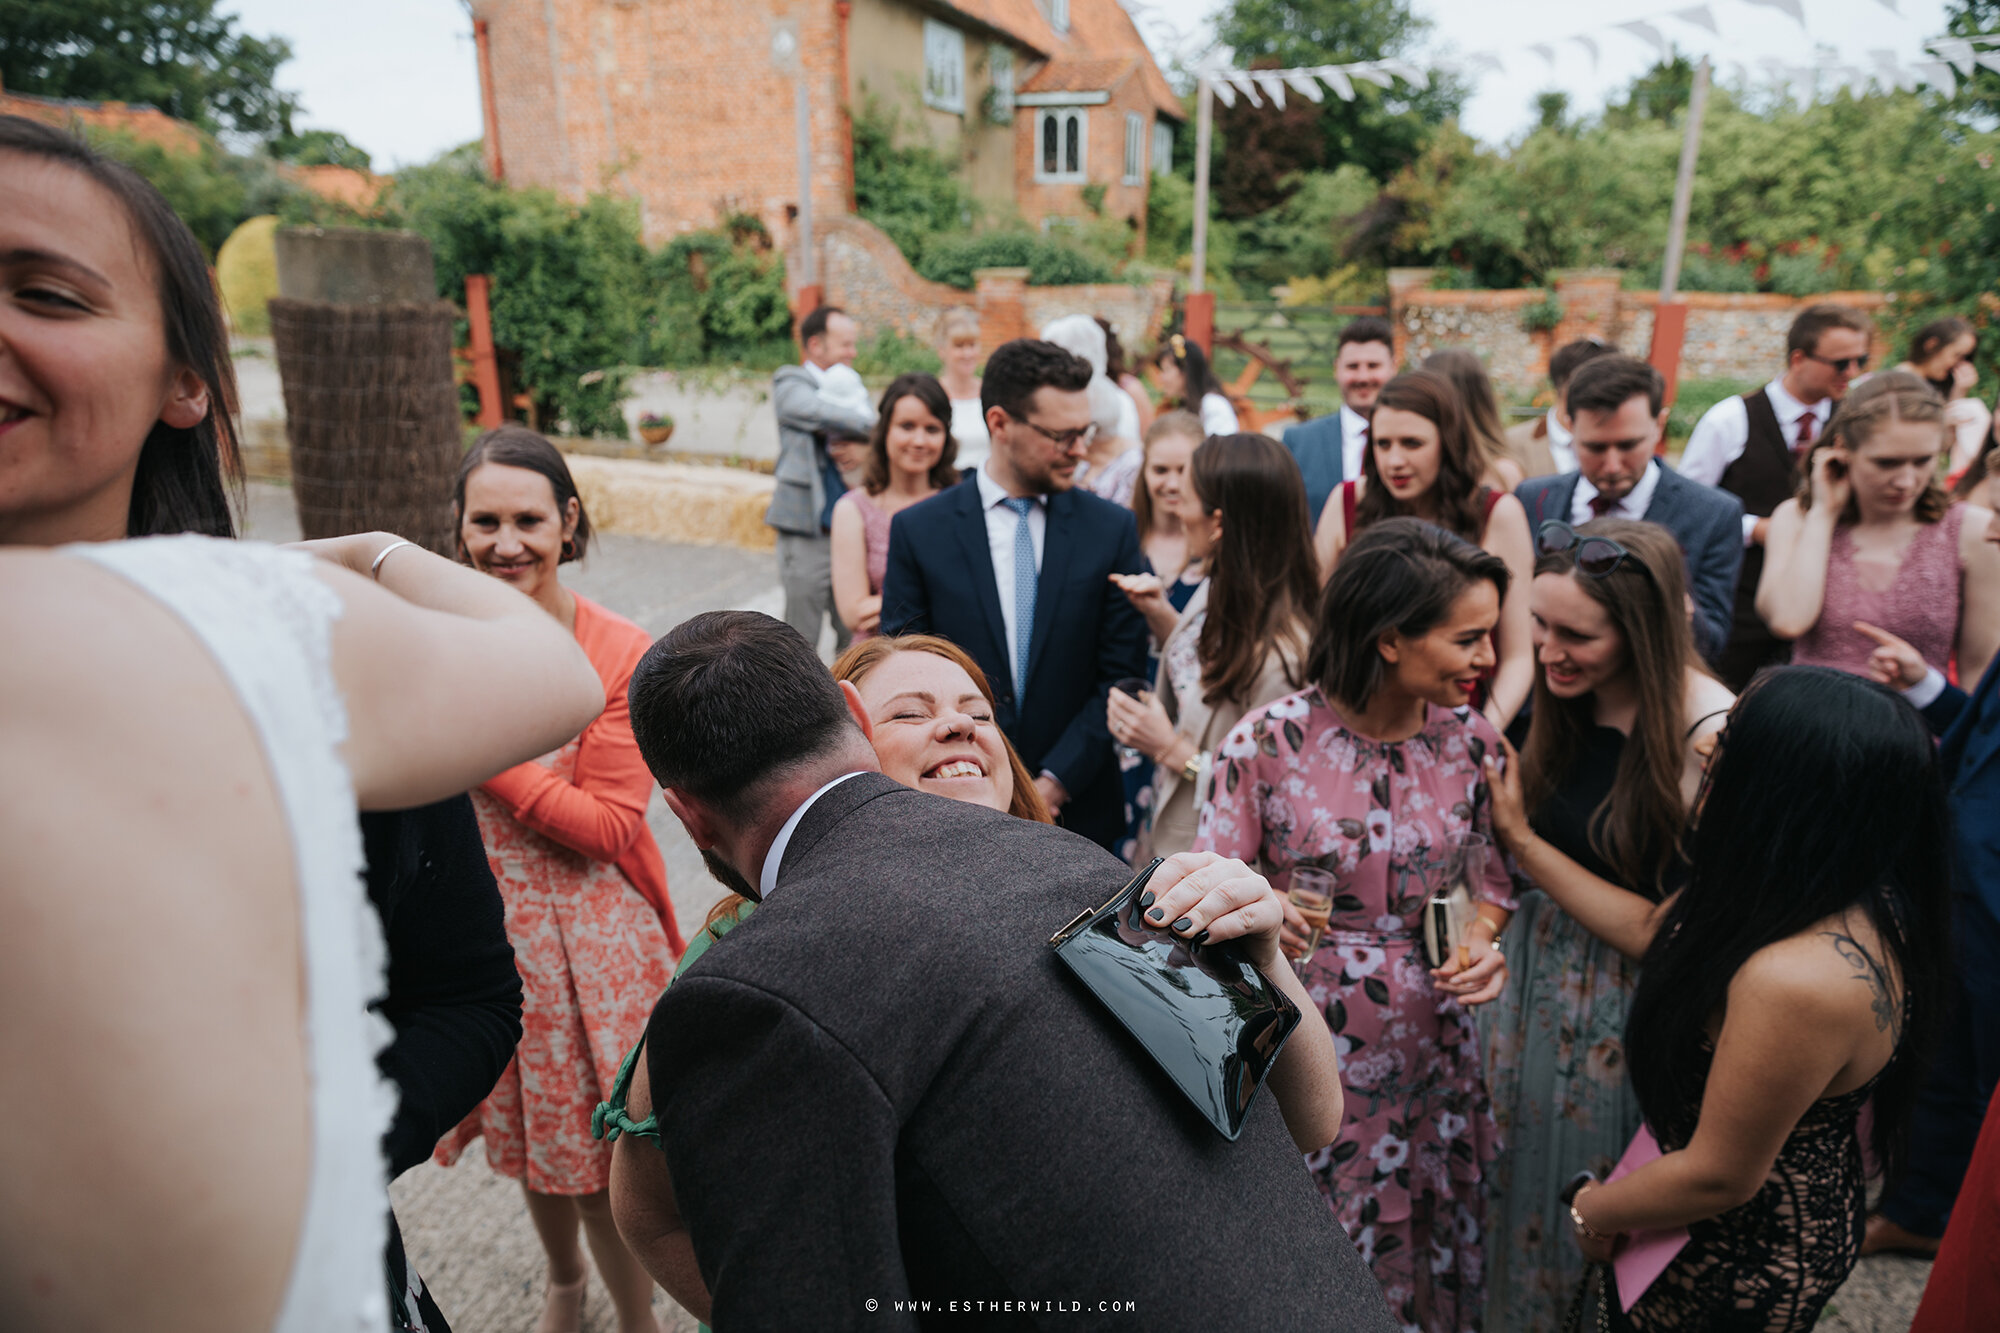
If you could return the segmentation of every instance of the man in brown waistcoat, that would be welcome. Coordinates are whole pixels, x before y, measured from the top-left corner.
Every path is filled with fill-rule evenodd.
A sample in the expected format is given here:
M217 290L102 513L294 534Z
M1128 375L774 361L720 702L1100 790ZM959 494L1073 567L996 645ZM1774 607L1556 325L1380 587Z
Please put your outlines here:
M1678 469L1688 479L1720 487L1742 500L1745 553L1737 590L1730 639L1717 663L1718 675L1733 690L1740 691L1760 668L1789 661L1791 644L1774 636L1756 614L1754 603L1764 561L1764 540L1772 511L1796 490L1797 460L1819 436L1851 381L1866 370L1873 328L1866 316L1848 307L1823 302L1806 308L1794 321L1787 337L1787 366L1784 373L1757 391L1719 401L1696 423Z

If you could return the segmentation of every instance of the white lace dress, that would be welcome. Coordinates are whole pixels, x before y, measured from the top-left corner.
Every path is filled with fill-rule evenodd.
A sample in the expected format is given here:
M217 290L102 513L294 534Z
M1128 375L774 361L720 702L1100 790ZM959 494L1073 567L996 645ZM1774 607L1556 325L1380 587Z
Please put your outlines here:
M229 682L260 739L288 826L300 899L311 1117L311 1169L298 1246L274 1333L378 1333L389 1324L384 1266L388 1202L381 1141L394 1112L395 1094L374 1063L392 1032L368 1007L384 990L384 948L379 921L362 885L363 856L352 781L338 750L347 733L347 712L330 667L330 632L342 609L338 597L315 576L311 557L262 544L183 536L65 547L64 554L88 560L127 579L191 627Z

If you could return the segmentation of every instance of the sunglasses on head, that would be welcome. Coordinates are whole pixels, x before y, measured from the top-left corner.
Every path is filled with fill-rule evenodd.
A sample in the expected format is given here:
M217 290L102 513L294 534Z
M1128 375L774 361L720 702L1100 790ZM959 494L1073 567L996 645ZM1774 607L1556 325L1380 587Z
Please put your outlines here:
M1575 567L1583 573L1594 578L1604 578L1614 571L1633 554L1618 542L1606 537L1581 535L1567 522L1551 519L1543 522L1536 531L1537 554L1550 555L1575 551ZM1634 561L1643 570L1644 564Z

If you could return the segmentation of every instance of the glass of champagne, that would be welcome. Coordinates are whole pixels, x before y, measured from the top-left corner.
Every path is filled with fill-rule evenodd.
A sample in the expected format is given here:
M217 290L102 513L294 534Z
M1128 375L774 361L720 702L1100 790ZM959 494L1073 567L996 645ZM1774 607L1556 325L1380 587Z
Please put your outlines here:
M1445 884L1442 893L1450 902L1450 947L1461 971L1471 965L1470 948L1467 932L1478 910L1472 888L1478 878L1483 877L1491 851L1489 840L1482 834L1459 830L1448 835Z
M1331 915L1336 884L1333 875L1326 870L1310 866L1298 866L1291 871L1287 893L1287 898L1305 920L1309 929L1308 939L1298 960L1309 959L1318 948Z

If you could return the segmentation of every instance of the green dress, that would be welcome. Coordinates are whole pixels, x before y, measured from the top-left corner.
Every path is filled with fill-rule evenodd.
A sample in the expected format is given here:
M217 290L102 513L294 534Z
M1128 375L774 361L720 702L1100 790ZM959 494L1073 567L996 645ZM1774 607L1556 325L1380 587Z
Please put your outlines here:
M1528 885L1502 939L1512 978L1500 997L1479 1011L1488 1084L1504 1147L1488 1173L1485 1328L1492 1333L1557 1333L1585 1269L1560 1191L1582 1169L1606 1177L1636 1133L1642 1117L1624 1065L1623 1036L1638 965L1593 935L1542 891ZM1534 812L1534 827L1554 847L1611 884L1622 879L1589 845L1590 817L1610 793L1626 737L1612 728L1596 728L1559 788Z

